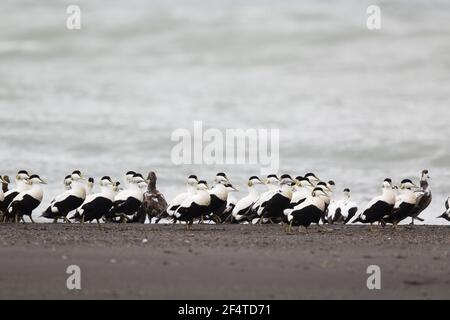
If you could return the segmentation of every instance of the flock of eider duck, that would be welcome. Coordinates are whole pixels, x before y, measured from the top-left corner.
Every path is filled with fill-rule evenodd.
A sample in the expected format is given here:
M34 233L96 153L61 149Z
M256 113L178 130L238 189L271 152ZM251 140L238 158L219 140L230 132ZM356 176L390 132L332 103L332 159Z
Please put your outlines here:
M168 203L156 187L156 174L152 171L145 179L142 174L131 171L126 173L123 183L114 181L108 176L102 177L98 182L99 191L95 192L95 180L91 178L85 179L80 171L76 170L64 179L65 191L54 198L40 216L54 222L63 221L67 223L75 222L84 223L90 222L105 223L145 223L148 218L151 223L164 221L185 223L187 229L191 228L194 222L200 223L233 224L239 223L254 224L283 224L288 232L292 232L292 227L299 227L299 231L306 230L311 225L317 225L320 230L329 230L323 225L355 223L387 225L391 224L395 227L405 219L411 218L411 225L415 220L424 221L418 216L431 204L432 196L429 185L429 172L423 169L418 186L411 179L406 179L396 186L388 177L381 185L381 194L376 197L362 210L358 212L358 206L352 199L349 188L344 189L342 199L337 199L335 192L336 186L333 181L321 181L315 174L311 173L293 178L288 173L281 176L269 175L264 181L256 176L250 177L247 182L248 194L239 200L232 200L231 192L237 191L225 173L217 173L211 188L205 180L200 180L194 174L187 178L187 190ZM44 192L42 186L46 182L37 175L30 175L27 171L19 171L15 177L15 187L10 189L11 182L8 176L0 176L0 223L14 223L25 222L25 216L33 223L33 212L42 203ZM450 221L450 196L445 203L446 211L439 217Z

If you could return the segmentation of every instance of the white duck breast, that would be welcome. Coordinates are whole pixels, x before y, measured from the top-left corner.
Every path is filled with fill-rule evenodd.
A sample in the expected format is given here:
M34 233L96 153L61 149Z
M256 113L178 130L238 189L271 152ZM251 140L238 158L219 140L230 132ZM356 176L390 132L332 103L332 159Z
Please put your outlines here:
M301 187L297 189L296 190L293 194L291 202L292 204L296 204L296 205L303 201L309 196L310 196L314 188L311 186L304 186L306 187Z
M399 195L396 199L396 202L394 208L400 208L403 203L413 204L414 205L415 204L417 199L416 196L412 190L406 189L405 190L401 190Z
M82 184L77 181L73 181L71 184L71 189L68 190L55 198L50 205L44 212L41 216L48 219L52 219L65 218L71 212L76 209L80 207L86 199L86 189Z

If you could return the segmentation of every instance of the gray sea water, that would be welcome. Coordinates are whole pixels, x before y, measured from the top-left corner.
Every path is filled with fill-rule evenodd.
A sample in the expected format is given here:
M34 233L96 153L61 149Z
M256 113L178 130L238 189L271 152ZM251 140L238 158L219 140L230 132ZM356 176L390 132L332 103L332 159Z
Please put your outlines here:
M194 120L201 120L209 128L280 128L280 173L288 172L295 176L314 170L322 179L335 179L339 189L350 187L356 200L363 206L371 198L379 194L381 181L388 176L397 181L405 177L418 179L421 169L428 168L431 174L434 203L424 216L428 223L440 223L435 217L443 211L444 200L450 193L450 125L450 2L425 0L383 1L350 0L346 1L290 0L219 0L37 1L1 0L0 5L0 173L12 175L19 169L29 169L47 180L44 204L61 191L63 176L75 169L80 169L90 176L110 175L119 180L127 170L156 171L159 177L159 188L170 198L184 190L185 177L193 172L210 181L217 171L225 171L240 190L250 174L259 174L259 167L254 165L200 166L176 166L171 161L171 133L178 128L192 129ZM366 26L366 7L375 2L382 10L382 29L370 32ZM82 29L70 31L66 27L66 9L69 4L78 4L82 11Z

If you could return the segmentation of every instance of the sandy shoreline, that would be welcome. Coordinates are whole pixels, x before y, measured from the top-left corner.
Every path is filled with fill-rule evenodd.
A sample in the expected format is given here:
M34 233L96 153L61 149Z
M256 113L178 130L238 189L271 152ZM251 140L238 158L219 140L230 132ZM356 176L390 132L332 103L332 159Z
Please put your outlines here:
M100 230L97 225L63 225L41 224L13 225L0 225L0 299L49 298L67 299L71 298L168 299L257 299L350 298L407 299L450 298L450 226L402 226L397 232L389 227L370 232L366 226L333 226L333 232L321 233L312 227L311 234L286 235L280 226L266 225L195 225L194 230L186 232L183 225L102 225ZM69 291L66 287L66 267L77 264L82 269L82 291ZM380 265L382 290L367 290L366 281L368 276L365 271L369 265Z

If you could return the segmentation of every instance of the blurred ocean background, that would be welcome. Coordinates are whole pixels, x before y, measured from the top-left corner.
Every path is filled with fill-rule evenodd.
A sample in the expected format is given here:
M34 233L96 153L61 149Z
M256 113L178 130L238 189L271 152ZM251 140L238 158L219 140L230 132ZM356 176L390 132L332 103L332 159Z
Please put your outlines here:
M397 181L409 177L418 181L421 169L430 169L434 202L424 216L427 223L443 223L434 218L443 212L444 202L450 192L450 2L425 0L381 1L351 0L333 1L311 0L219 0L39 1L1 0L0 5L0 173L12 175L19 169L27 169L48 180L43 206L63 190L62 178L75 169L80 169L88 176L110 175L119 180L127 170L156 171L159 178L158 187L169 199L183 190L186 176L193 173L211 181L217 171L225 171L236 186L245 192L244 184L249 175L259 174L259 167L250 165L214 166L176 166L171 161L171 133L178 128L193 129L193 120L203 120L205 128L277 128L281 129L280 152L280 173L303 174L312 170L324 179L335 179L339 191L348 186L362 208L372 196L379 195L381 181L388 176ZM366 9L369 4L378 4L382 11L382 30L370 32L366 26ZM71 4L80 5L82 12L82 30L69 31L66 27L66 7Z

